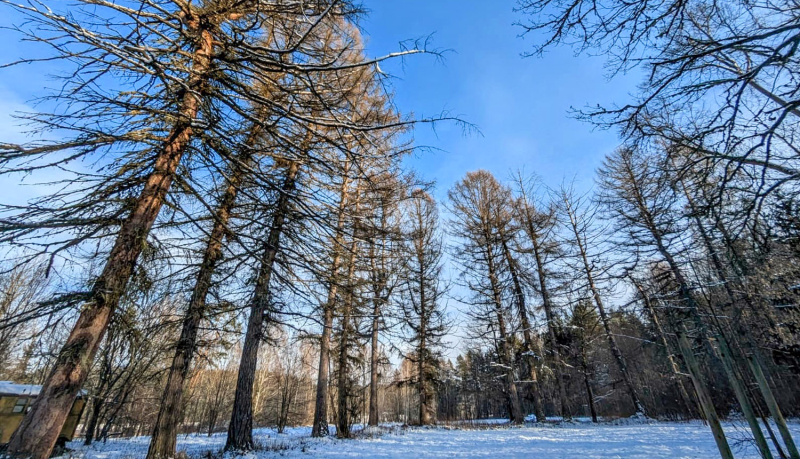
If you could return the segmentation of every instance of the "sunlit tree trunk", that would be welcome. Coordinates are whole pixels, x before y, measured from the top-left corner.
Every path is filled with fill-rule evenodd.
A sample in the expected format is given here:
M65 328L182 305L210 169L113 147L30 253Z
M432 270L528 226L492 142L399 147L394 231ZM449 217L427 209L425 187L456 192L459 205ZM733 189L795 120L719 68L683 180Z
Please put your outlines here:
M222 257L223 240L227 231L229 220L244 173L241 167L234 165L231 169L224 191L216 210L212 217L213 224L196 278L189 304L183 318L182 327L168 375L147 455L147 459L166 459L175 457L178 428L183 415L182 410L184 387L194 355L200 326L207 313L206 300L212 284L212 277ZM245 168L250 163L250 153L246 152L242 160ZM249 141L247 145L252 145L255 141ZM257 133L252 132L251 140Z
M275 260L280 248L280 240L289 210L299 168L299 163L291 162L287 167L286 173L275 208L272 222L262 256L260 269L256 281L256 286L250 304L250 313L240 362L233 407L225 449L241 451L253 449L254 445L252 436L253 418L252 397L260 343L264 336L264 323L269 313L270 285Z
M31 409L11 437L7 449L8 455L35 459L48 459L73 404L85 380L100 343L104 336L112 316L125 290L148 234L159 213L183 155L194 136L193 120L198 116L201 102L197 95L205 94L214 46L212 33L204 28L199 19L185 21L187 27L195 28L198 37L193 54L193 68L179 110L181 118L175 125L163 143L154 163L153 169L131 211L121 228L101 275L95 280L88 302L82 307L80 315Z

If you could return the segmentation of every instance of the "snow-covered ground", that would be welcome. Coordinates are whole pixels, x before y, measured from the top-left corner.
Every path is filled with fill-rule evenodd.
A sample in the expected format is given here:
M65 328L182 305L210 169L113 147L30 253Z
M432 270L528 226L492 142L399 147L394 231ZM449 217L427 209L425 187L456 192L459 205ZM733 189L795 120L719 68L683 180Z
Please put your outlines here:
M431 458L454 457L485 458L599 458L719 458L710 430L700 422L682 423L651 422L595 425L580 423L561 425L510 427L484 424L478 428L383 428L380 435L363 435L356 440L309 439L310 427L289 428L285 434L280 435L271 429L257 429L254 435L264 450L248 454L239 459L263 459L275 457L302 458ZM87 447L76 441L68 445L74 451L67 455L75 459L142 459L147 451L148 436L129 439L114 439ZM210 437L203 435L179 436L178 448L192 457L204 456L209 452L218 452L224 444L224 434L215 434ZM725 423L725 428L736 458L757 458L758 454L753 446L744 441L749 435L749 430L739 424ZM792 423L790 427L797 438L800 434L800 424Z

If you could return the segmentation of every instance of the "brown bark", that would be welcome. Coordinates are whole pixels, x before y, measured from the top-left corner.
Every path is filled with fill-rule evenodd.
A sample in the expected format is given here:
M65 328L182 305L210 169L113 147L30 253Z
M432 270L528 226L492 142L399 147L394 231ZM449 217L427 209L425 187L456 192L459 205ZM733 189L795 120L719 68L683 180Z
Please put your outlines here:
M183 319L181 332L167 379L147 455L147 459L165 459L175 457L178 428L182 418L182 408L184 387L195 351L200 324L207 314L206 299L212 283L212 276L222 258L222 247L230 217L243 176L241 167L233 166L224 191L213 217L213 223L189 303ZM246 157L242 159L245 166L249 163L250 157L249 153L245 153ZM254 143L249 140L248 145Z
M214 45L212 33L200 28L200 21L187 21L189 26L197 29L199 38L193 55L193 74L187 83L188 89L183 96L180 111L181 119L171 130L155 160L154 166L130 215L122 225L103 272L94 282L90 299L83 307L81 313L30 411L16 430L9 442L7 455L36 459L47 459L54 447L67 416L88 374L89 369L115 310L126 287L150 230L162 206L184 152L194 136L192 121L198 114L201 102L195 94L205 94Z
M254 446L252 435L253 421L253 387L257 365L259 346L263 336L264 320L269 308L270 283L275 260L280 247L280 239L289 209L291 196L295 188L296 178L300 164L292 161L288 166L276 205L273 219L263 251L260 267L253 296L250 302L250 313L240 362L231 420L229 424L225 449L241 451L252 450Z

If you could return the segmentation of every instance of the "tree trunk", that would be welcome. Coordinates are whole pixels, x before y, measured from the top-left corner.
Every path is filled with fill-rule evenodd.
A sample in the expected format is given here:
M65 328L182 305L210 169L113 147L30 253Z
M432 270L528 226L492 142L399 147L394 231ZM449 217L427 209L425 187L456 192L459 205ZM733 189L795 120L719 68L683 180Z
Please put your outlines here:
M419 333L420 337L420 341L417 352L418 364L418 382L419 404L419 425L432 425L435 421L435 410L433 404L433 396L427 376L427 363L429 359L426 340L427 326L425 306L424 288L421 284L420 297L420 315L421 319Z
M379 316L381 303L378 298L373 298L373 312L371 336L370 380L370 390L369 405L368 426L377 426L379 423L378 400L378 390L379 346L379 328L380 320Z
M674 278L678 285L680 293L691 311L697 315L698 305L691 293L689 285L678 263L667 248L662 234L636 185L633 180L633 189L634 197L637 201L643 221L654 240L658 251L666 261ZM743 382L733 367L733 363L729 351L723 354L723 359L729 359L723 362L726 367L726 371L729 381L737 393L741 407L746 416L750 404L746 394L743 389ZM764 438L757 420L749 420L750 425L757 443L760 443L759 437ZM709 304L712 309L711 314L715 323L720 331L724 333L724 327L719 323L712 306ZM762 454L769 454L768 446L765 452L762 448ZM701 392L697 390L698 399L702 397ZM722 344L728 349L723 336ZM731 366L731 370L727 372L727 365ZM707 417L709 424L713 421ZM737 386L742 390L736 390ZM738 392L742 393L740 398ZM721 450L723 457L725 453Z
M695 358L690 344L686 336L686 332L685 327L681 324L681 328L678 332L678 340L680 349L689 370L698 398L700 405L704 412L705 417L711 428L716 443L722 459L734 459L718 417L711 398L708 393L702 372Z
M571 206L567 203L567 210L576 245L580 253L585 275L596 306L598 310L604 330L610 349L619 369L634 408L636 414L646 415L645 409L639 398L632 381L625 359L620 350L611 329L610 321L600 294L596 286L592 268L589 262L586 247L583 240L584 234L581 234L575 215Z
M336 434L337 438L350 438L350 411L348 405L350 390L348 379L350 335L352 316L355 298L355 286L353 285L356 265L356 258L358 247L354 228L350 250L350 255L347 266L346 280L347 290L342 312L341 323L341 333L340 337L337 388L337 429ZM357 186L354 206L356 215L358 214L360 199L360 190Z
M746 389L736 374L733 360L730 349L724 338L718 334L717 341L719 355L729 379L732 383L735 395L739 403L745 418L749 425L755 441L761 455L763 459L772 459L772 455L765 437L762 432L759 423L749 399L747 395Z
M182 418L182 409L184 386L195 351L200 324L207 314L206 299L211 286L212 277L222 257L222 247L229 220L243 176L242 168L234 165L231 170L224 193L213 216L213 224L189 303L183 319L181 334L177 343L172 363L168 375L147 455L147 459L166 459L175 457L178 428ZM250 153L246 152L242 161L246 166L250 161ZM249 146L254 143L255 131L250 136Z
M296 178L299 168L299 163L291 162L288 167L275 208L275 212L265 246L253 296L250 303L250 313L239 368L233 408L225 449L239 451L252 450L254 446L252 437L253 419L252 397L260 343L263 337L263 329L265 316L268 312L270 292L270 283L274 264L280 245L280 239L289 209L291 196L295 188Z
M505 236L501 234L501 239L504 255L508 265L516 300L517 308L520 319L520 323L523 329L523 334L527 359L529 363L529 373L530 381L534 403L534 413L538 422L544 422L546 418L544 412L544 408L538 376L537 365L534 345L524 292L518 275L516 263L508 246Z
M345 208L347 204L347 199L349 163L346 167L340 193L340 201L338 211L338 220L337 227L333 242L333 256L330 269L330 283L328 297L323 307L323 328L320 340L320 351L314 415L312 427L312 437L320 437L329 435L328 420L328 389L330 370L330 346L333 324L335 302L338 290L338 273L341 261L341 249L343 242L343 235L345 219Z
M598 420L594 399L594 395L593 390L591 386L589 375L589 368L586 356L585 350L582 344L581 355L581 363L583 371L585 387L587 392L588 403L590 410L592 422L597 424Z
M506 370L506 389L509 408L510 421L515 424L520 424L524 422L524 416L522 413L515 377L511 344L512 337L508 334L505 321L500 292L500 288L497 277L496 270L493 260L491 250L486 250L486 254L490 280L492 288L494 307L496 315L500 340L499 352L501 361Z
M571 419L571 411L566 393L565 384L563 378L563 365L560 350L558 349L554 326L554 316L553 309L546 280L546 272L542 255L542 248L536 231L534 227L532 217L528 215L526 209L526 222L530 239L532 243L539 283L547 325L548 337L551 344L551 351L553 356L554 364L555 382L561 406L561 415L566 420Z
M370 380L370 389L368 413L368 426L377 426L379 423L379 408L378 404L379 390L379 379L378 375L379 369L380 321L381 310L383 306L388 300L388 292L386 292L386 287L388 276L385 266L385 244L381 248L380 259L381 267L375 266L375 260L378 255L375 252L375 244L371 242L370 249L370 258L373 264L372 268L374 273L378 275L377 279L373 278L373 304L371 330ZM382 227L386 227L386 219L385 212L383 212L381 221Z
M201 29L193 58L193 73L187 82L188 89L184 94L179 112L182 118L172 129L155 160L154 166L131 213L122 225L103 272L95 281L88 302L81 308L81 313L32 407L12 436L7 447L7 455L35 459L48 459L73 404L88 374L92 362L114 312L125 290L137 260L146 242L147 236L159 213L184 152L194 136L192 123L199 111L200 101L195 94L204 94L213 52L213 35L207 30ZM199 28L200 21L190 21L188 25Z
M800 459L800 455L789 430L785 419L775 399L772 391L764 374L760 364L757 359L757 356L753 355L749 359L750 366L764 397L769 410L770 411L792 459Z
M638 282L632 281L642 297L651 320L653 323L662 345L665 350L669 364L683 401L688 415L691 416L694 410L692 408L692 400L684 384L679 367L675 359L670 346L652 303L650 298ZM703 416L702 409L699 414Z
M770 387L763 375L759 360L760 351L753 342L753 338L744 327L741 321L737 321L738 334L744 338L751 355L746 357L748 361L748 365L758 383L759 388L778 427L781 435L792 459L800 459L800 454L795 446L794 441L781 412L775 400ZM722 283L729 299L732 303L736 301L736 295L726 275L724 266L712 243L711 235L707 231L696 206L692 195L682 178L680 182L702 240L711 259L718 278ZM745 301L755 313L756 308L746 286L741 286L745 294ZM720 331L724 340L733 341L723 326L719 324ZM765 423L766 428L770 429L770 425ZM718 316L712 312L715 318Z
M98 428L99 419L103 403L100 398L96 396L93 401L92 408L86 427L86 429L84 445L90 446L95 437L95 434Z

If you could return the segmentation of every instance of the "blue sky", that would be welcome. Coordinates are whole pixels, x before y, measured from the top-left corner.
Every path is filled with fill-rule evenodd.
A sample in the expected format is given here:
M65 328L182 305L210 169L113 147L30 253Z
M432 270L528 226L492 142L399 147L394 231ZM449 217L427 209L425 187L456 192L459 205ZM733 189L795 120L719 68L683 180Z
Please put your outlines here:
M408 165L417 170L424 179L436 181L435 196L443 202L450 187L467 172L481 168L490 170L502 180L517 168L537 174L546 185L556 186L563 180L576 179L578 190L586 190L592 185L595 171L605 155L618 145L617 132L593 130L592 126L568 117L569 107L626 102L638 81L638 75L620 75L609 81L606 77L603 57L576 56L569 48L553 49L542 57L522 58L521 54L530 50L537 36L518 37L522 30L512 24L520 17L513 12L514 0L363 0L369 12L362 22L369 54L375 56L398 51L401 41L432 36L431 48L445 50L443 62L432 56L415 56L381 65L383 70L395 76L396 103L403 112L420 118L434 116L446 111L476 125L480 133L465 134L455 123L442 123L433 130L428 125L417 128L414 135L417 145L432 147L439 151L419 154L408 160ZM28 109L30 100L43 93L43 87L51 84L41 66L21 66L0 71L0 142L24 141L23 130L9 115L15 111ZM42 190L37 187L20 187L18 180L7 177L0 180L0 195L5 203L20 202ZM8 62L28 54L31 45L19 43L16 35L0 29L0 37L7 45L0 48L0 62ZM8 26L19 19L4 7L1 26ZM461 306L451 300L449 308L457 316ZM39 175L33 181L48 179Z
M616 132L592 130L592 126L568 117L570 107L625 102L639 77L622 75L608 81L601 57L575 56L569 48L553 49L542 57L521 58L538 36L519 37L521 29L512 24L520 15L513 11L515 0L364 0L369 13L362 22L369 53L374 56L400 50L400 41L432 37L432 48L445 51L443 61L431 56L415 56L382 65L383 69L395 76L396 103L404 113L421 117L434 116L446 111L476 125L480 133L465 134L462 128L452 123L440 123L435 130L426 125L415 130L416 144L441 150L417 155L407 162L426 179L437 181L436 196L444 199L448 188L468 171L485 168L504 178L519 166L540 176L547 185L555 186L563 179L577 178L579 189L591 186L594 172L605 154L618 144ZM24 141L21 128L9 115L15 111L27 109L32 98L42 94L44 85L53 85L40 64L0 70L0 142ZM20 43L15 34L2 30L0 37L7 45L0 48L0 62L7 62L26 55L33 45ZM7 195L13 190L16 199L29 194L7 178L0 182L0 193ZM4 15L0 23L6 27L20 19L8 8L3 8Z
M445 109L476 125L482 134L464 135L459 126L440 124L435 131L423 125L415 131L417 144L439 148L441 152L419 155L408 162L426 179L437 181L436 197L444 198L449 187L467 172L481 168L490 170L500 179L508 177L511 170L521 167L540 176L546 185L557 186L563 178L577 178L579 188L584 189L592 185L594 172L605 154L618 145L617 132L593 130L589 124L568 117L569 108L598 104L625 103L638 80L637 75L622 75L608 81L602 57L575 56L569 48L553 49L542 57L521 57L538 37L518 37L522 30L512 24L521 16L513 11L514 0L408 0L400 1L366 0L365 5L371 11L362 24L367 36L368 53L377 55L399 50L398 42L433 35L432 48L448 50L442 63L429 56L413 56L400 63L382 65L383 70L395 75L396 102L400 109L418 116L433 116Z

